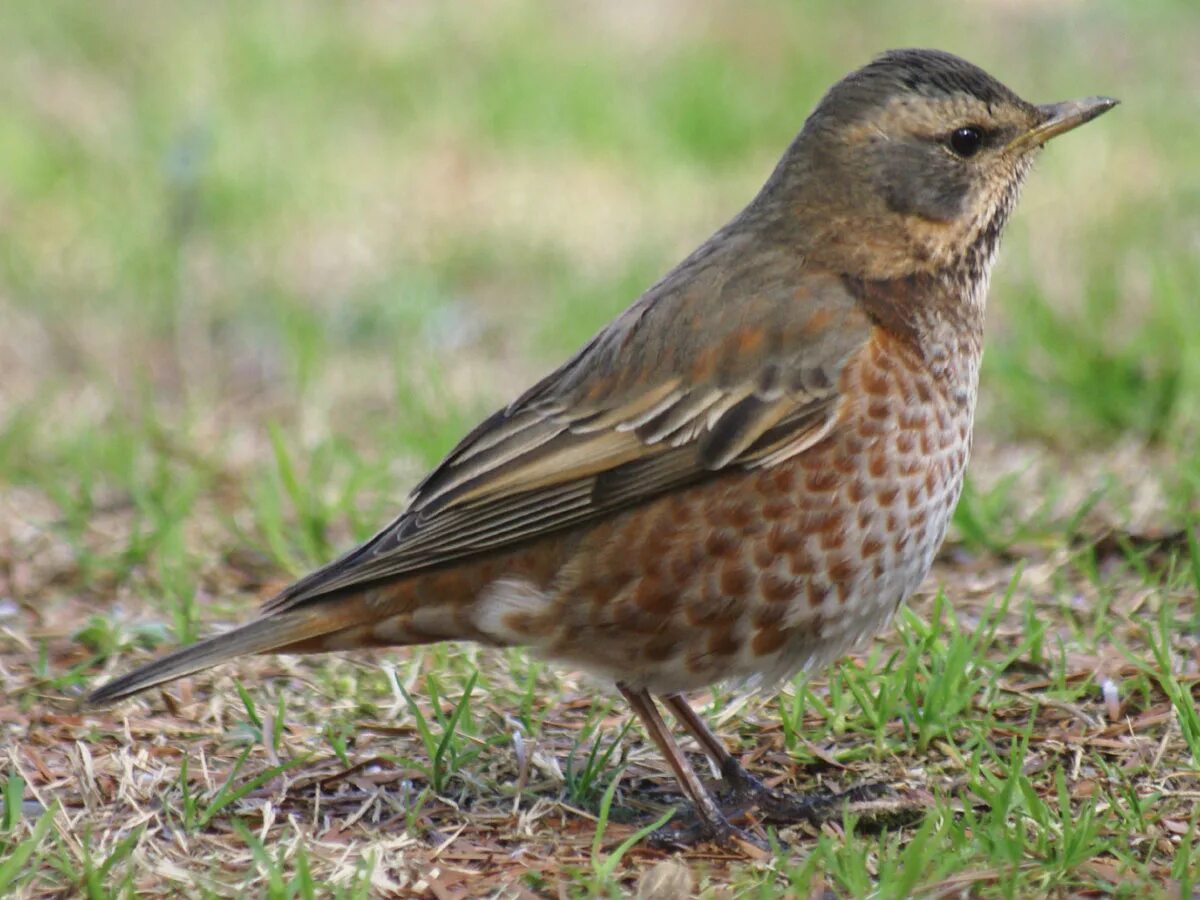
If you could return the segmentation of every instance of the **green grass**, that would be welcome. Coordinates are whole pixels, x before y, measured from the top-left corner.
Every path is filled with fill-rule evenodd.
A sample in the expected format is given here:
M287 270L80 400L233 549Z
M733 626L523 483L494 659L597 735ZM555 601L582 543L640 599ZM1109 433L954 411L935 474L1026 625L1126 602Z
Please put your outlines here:
M442 890L620 895L660 870L661 856L634 839L679 799L667 770L622 706L576 675L511 652L444 646L341 658L250 660L108 712L80 711L76 698L106 675L251 614L258 599L387 522L417 479L475 422L559 361L750 198L825 86L884 47L938 44L979 62L1034 101L1107 92L1124 100L1112 115L1048 149L1027 186L994 276L975 457L950 540L929 586L885 637L811 681L747 700L719 688L697 703L758 774L801 789L887 779L928 790L924 816L881 833L847 822L783 830L767 859L684 854L682 875L700 893L892 896L1189 895L1197 883L1194 798L1200 776L1196 660L1200 604L1200 303L1200 171L1194 137L1200 14L1191 3L935 4L924 14L883 2L636 4L326 4L134 3L120 8L53 2L0 7L0 668L4 673L0 894L366 896L421 887L435 853Z

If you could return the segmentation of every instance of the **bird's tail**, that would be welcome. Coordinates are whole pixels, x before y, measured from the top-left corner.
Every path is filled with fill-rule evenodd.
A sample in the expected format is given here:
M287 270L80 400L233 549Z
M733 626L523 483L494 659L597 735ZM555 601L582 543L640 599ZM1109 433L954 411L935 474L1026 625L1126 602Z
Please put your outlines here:
M364 619L365 604L343 596L330 603L318 604L265 616L228 632L220 634L179 650L106 683L89 695L88 702L96 705L114 702L154 686L206 669L239 656L272 651L319 638L359 623Z

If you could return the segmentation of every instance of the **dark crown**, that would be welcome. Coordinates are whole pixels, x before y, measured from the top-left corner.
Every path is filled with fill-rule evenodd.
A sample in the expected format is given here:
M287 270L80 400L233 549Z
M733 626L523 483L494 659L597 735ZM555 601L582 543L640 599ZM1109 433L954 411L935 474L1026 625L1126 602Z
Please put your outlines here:
M967 94L987 104L1008 104L1024 107L1029 105L1003 84L980 68L953 54L933 49L899 49L883 53L866 66L850 74L832 87L815 112L834 113L840 118L852 118L869 109L877 108L898 95L915 95L939 100Z

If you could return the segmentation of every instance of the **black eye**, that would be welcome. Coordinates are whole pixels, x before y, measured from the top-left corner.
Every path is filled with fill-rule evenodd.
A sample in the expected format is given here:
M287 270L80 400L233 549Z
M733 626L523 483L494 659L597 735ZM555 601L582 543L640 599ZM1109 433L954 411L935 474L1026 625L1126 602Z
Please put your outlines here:
M967 126L956 129L950 136L948 142L951 149L956 155L965 158L975 155L982 146L983 140L983 133L981 129L975 126Z

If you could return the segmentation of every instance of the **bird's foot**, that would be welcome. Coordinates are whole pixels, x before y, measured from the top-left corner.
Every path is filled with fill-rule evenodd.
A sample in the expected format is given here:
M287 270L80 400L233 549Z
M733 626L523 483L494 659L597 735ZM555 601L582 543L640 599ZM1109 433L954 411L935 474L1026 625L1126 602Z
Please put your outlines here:
M649 836L649 843L657 848L675 850L688 849L705 844L714 844L721 847L739 851L751 856L760 857L770 853L770 849L766 841L733 824L723 814L714 820L698 814L693 810L687 810L674 817L683 823L677 827L663 826Z
M752 808L757 810L766 822L774 824L792 824L804 822L817 827L826 822L840 819L848 813L872 827L884 828L919 817L919 810L892 786L881 782L864 783L839 792L822 789L804 793L791 793L769 788L733 759L723 766L722 774L725 789L720 796L723 813L734 817Z

